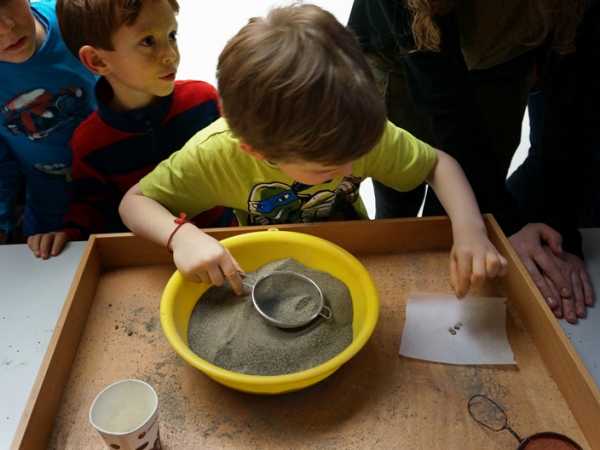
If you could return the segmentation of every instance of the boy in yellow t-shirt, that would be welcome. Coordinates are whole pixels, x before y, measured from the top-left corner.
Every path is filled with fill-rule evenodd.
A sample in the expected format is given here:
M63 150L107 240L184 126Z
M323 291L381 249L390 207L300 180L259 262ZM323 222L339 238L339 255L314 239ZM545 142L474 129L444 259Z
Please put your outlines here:
M190 223L181 225L175 216L184 213L191 217L218 204L233 208L242 223L258 224L306 222L335 218L367 217L357 190L362 179L371 177L397 190L410 190L426 180L438 195L452 221L454 241L451 257L451 280L458 296L465 295L471 284L503 274L507 263L490 242L473 193L459 165L446 153L432 148L385 119L385 106L375 87L372 74L353 35L329 13L313 5L296 5L273 9L266 18L251 19L226 46L219 58L217 76L224 117L198 133L179 151L162 163L128 192L121 202L120 211L124 223L135 233L172 249L176 266L186 276L220 286L227 277L236 292L242 291L239 265L222 245Z

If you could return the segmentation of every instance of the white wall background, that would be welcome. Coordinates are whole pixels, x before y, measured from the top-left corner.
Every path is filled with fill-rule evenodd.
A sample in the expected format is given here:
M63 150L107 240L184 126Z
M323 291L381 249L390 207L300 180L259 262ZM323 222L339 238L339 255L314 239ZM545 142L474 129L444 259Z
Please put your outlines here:
M178 77L183 79L188 78L198 78L216 84L215 73L218 55L227 42L251 17L265 15L271 7L294 3L290 1L258 0L224 0L213 2L207 2L199 0L179 0L180 12L178 17L179 27L179 46L182 57ZM352 0L314 0L310 2L325 8L334 14L340 22L346 24L352 4Z

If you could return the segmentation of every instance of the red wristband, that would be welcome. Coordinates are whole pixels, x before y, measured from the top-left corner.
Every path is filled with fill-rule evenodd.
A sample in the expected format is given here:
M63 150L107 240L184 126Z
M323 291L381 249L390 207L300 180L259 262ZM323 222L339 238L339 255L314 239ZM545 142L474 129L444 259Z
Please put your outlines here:
M182 212L179 215L179 217L174 219L174 223L177 225L171 233L168 239L167 244L167 248L172 254L171 242L175 234L184 224L188 223L187 217L186 213Z

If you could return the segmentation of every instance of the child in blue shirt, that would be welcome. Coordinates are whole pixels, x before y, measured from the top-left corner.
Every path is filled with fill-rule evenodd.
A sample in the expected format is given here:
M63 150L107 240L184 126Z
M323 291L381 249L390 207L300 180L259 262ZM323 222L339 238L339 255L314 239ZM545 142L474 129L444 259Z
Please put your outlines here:
M180 9L177 0L130 1L116 0L56 0L58 21L65 44L89 71L100 76L95 89L97 109L76 128L70 141L72 157L72 199L63 224L54 231L29 236L28 244L35 256L44 259L58 255L67 241L85 239L91 234L126 231L118 214L118 205L123 195L158 164L184 145L189 139L220 116L217 91L213 86L198 80L175 80L179 62L176 15ZM233 213L221 206L194 217L194 223L202 228L231 225L234 219ZM108 10L113 12L112 19L105 18Z
M1 3L0 10L0 135L0 242L6 242L15 230L15 201L23 180L25 184L25 205L22 231L25 236L57 229L62 225L69 200L71 153L68 143L75 127L96 108L93 92L95 77L85 69L66 47L61 36L56 16L54 0L11 0Z

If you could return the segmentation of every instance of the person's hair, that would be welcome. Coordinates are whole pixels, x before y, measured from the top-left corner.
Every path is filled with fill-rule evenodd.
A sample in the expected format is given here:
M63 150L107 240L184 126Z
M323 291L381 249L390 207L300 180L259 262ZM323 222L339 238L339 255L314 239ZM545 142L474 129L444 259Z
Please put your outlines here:
M147 2L156 0L57 0L56 7L57 15L63 39L71 52L78 58L80 48L87 45L106 50L114 50L112 39L113 34L123 25L129 26L135 23L145 1ZM177 0L167 0L175 12L179 12L179 6Z
M444 14L450 11L454 6L454 0L406 0L407 7L412 12L412 31L416 49L420 50L439 51L441 42L441 32L434 20L435 16Z
M265 18L252 18L227 44L218 59L217 78L223 112L233 133L267 159L276 162L307 161L338 165L357 159L373 148L382 135L386 120L385 105L376 87L372 73L354 35L336 20L332 14L314 5L297 4L273 9Z
M550 37L549 41L552 47L562 54L571 52L575 50L576 29L582 18L584 7L584 0L523 0L527 18L531 26L532 38L522 43L533 48L539 46ZM412 32L417 50L439 51L442 38L439 28L435 21L435 16L446 14L454 8L456 0L398 0L405 2L412 15Z

